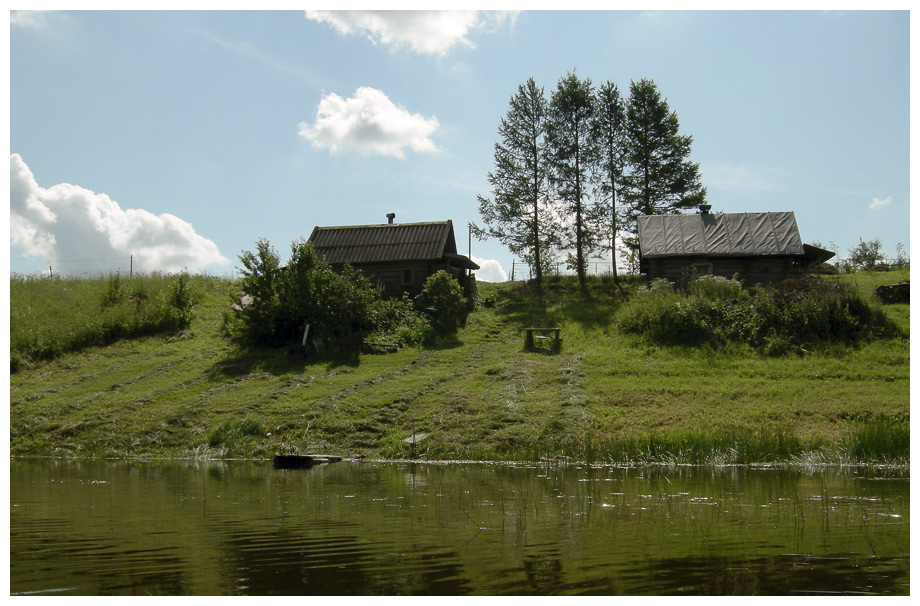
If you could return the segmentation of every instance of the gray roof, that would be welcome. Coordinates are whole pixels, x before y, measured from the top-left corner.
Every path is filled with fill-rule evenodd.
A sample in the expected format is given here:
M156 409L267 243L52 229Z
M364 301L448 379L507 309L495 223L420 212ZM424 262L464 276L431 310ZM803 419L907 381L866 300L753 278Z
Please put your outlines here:
M797 256L806 254L800 237L794 213L786 212L651 215L638 217L638 233L640 252L643 258L682 256Z
M456 265L471 269L480 267L464 256L458 254L451 220L439 222L415 223L395 223L353 226L315 227L309 239L318 257L333 265L347 263L354 265L359 264L405 262L427 262L448 260Z

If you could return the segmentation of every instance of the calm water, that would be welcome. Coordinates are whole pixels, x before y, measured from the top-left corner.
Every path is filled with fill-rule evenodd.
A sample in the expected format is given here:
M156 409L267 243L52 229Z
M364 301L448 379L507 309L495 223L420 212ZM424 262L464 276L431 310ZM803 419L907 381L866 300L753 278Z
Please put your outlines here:
M190 463L11 460L10 591L15 594L263 594L268 595L553 594L909 594L909 472L839 469L810 472L769 470L672 468L641 469L535 466L337 463L306 470L274 470L270 462Z

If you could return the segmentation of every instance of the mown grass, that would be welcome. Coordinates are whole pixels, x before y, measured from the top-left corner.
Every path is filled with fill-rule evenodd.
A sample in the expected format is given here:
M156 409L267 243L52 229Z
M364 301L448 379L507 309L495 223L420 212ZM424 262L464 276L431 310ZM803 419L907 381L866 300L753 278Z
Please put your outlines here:
M80 350L48 361L30 363L11 376L10 442L13 455L180 457L267 457L279 453L322 453L378 458L529 460L562 457L585 461L627 463L762 464L798 462L906 464L909 459L909 338L884 338L769 356L741 344L686 346L661 345L619 329L616 312L642 284L637 280L591 279L589 300L581 300L574 279L549 279L541 300L523 283L480 284L482 304L469 318L456 341L429 348L406 347L393 354L340 358L296 349L246 349L232 345L220 334L221 314L228 308L233 285L227 280L204 278L194 284L198 295L189 328ZM524 326L561 326L563 350L524 351ZM909 305L890 305L879 309L908 335ZM843 276L865 291L878 274ZM888 272L883 283L893 283L910 275ZM414 434L428 434L414 444L405 441ZM20 313L13 297L10 322Z

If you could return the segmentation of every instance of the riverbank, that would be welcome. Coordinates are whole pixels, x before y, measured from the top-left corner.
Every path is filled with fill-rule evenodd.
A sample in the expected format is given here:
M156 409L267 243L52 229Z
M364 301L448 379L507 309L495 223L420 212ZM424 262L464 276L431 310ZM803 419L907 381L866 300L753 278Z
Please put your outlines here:
M145 337L87 350L21 370L10 377L10 454L71 457L268 458L280 453L321 453L352 458L533 461L557 456L590 462L733 464L797 462L822 464L905 463L909 458L909 339L884 339L856 347L835 347L771 357L740 347L660 347L619 331L613 317L625 294L608 282L595 281L590 302L577 299L567 279L551 282L541 305L521 284L479 285L483 303L470 317L455 343L354 358L321 357L298 349L239 350L220 335L221 314L229 306L231 283L212 278L199 293L190 328L177 335ZM523 327L560 326L562 351L525 351ZM907 276L892 272L841 277L857 281L862 292ZM909 332L909 305L888 305L883 310Z

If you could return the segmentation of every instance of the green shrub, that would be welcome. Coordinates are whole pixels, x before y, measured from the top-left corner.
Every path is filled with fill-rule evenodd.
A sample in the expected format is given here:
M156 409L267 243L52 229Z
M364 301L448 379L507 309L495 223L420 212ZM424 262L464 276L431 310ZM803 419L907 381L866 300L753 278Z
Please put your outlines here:
M311 245L302 239L292 242L290 261L283 268L277 253L267 240L260 239L255 252L245 252L239 257L243 264L240 288L249 299L246 305L238 305L224 316L224 329L230 337L242 343L278 347L301 340L306 325L310 324L310 334L331 337L363 334L371 328L370 308L380 295L360 272L346 265L341 272L333 271L329 265L317 259Z
M848 284L813 279L798 281L787 281L768 293L761 294L759 312L764 318L765 326L782 335L790 345L799 346L824 342L838 342L852 345L872 339L899 336L899 331L879 307L860 297L854 288Z
M178 276L170 292L168 302L172 310L176 320L177 328L182 329L188 328L191 323L192 309L197 304L197 298L191 286L191 282L188 275L184 273Z
M19 372L24 366L24 362L21 355L15 351L11 351L10 358L10 373L13 374Z
M737 281L708 276L691 281L683 293L678 293L667 282L657 280L639 290L618 312L617 320L621 330L642 335L657 343L672 345L688 345L742 343L759 349L767 354L778 354L821 343L843 343L853 345L876 338L896 336L900 333L881 309L859 297L854 289L846 285L816 279L787 281L773 289L756 288L746 289Z
M124 299L123 285L120 274L116 273L109 276L108 281L108 288L102 299L102 303L103 307L107 307L115 305Z
M436 337L447 338L455 337L460 327L464 325L469 312L462 288L459 283L442 269L427 278L421 296L422 305L430 318L432 328Z
M261 239L257 241L255 252L245 251L238 257L242 264L240 286L242 293L248 298L247 302L236 307L225 316L225 328L228 335L235 340L250 344L276 344L275 336L277 319L279 312L278 289L276 285L281 270L280 259L276 251L267 240Z
M639 287L638 292L641 294L648 294L662 292L673 292L673 286L671 282L662 278L657 278L650 281L648 285Z
M718 301L722 302L739 300L748 298L748 293L740 281L719 276L700 276L688 284L687 288L688 294L692 297L713 301Z
M620 328L625 331L644 335L656 342L664 344L699 344L705 340L709 332L707 318L700 314L694 300L675 292L667 281L656 281L641 289L625 304L621 308L617 316Z
M430 326L426 318L415 309L413 301L406 295L399 299L378 299L371 304L369 312L371 331L368 340L377 342L390 343L407 346L414 346L421 345L429 336Z

